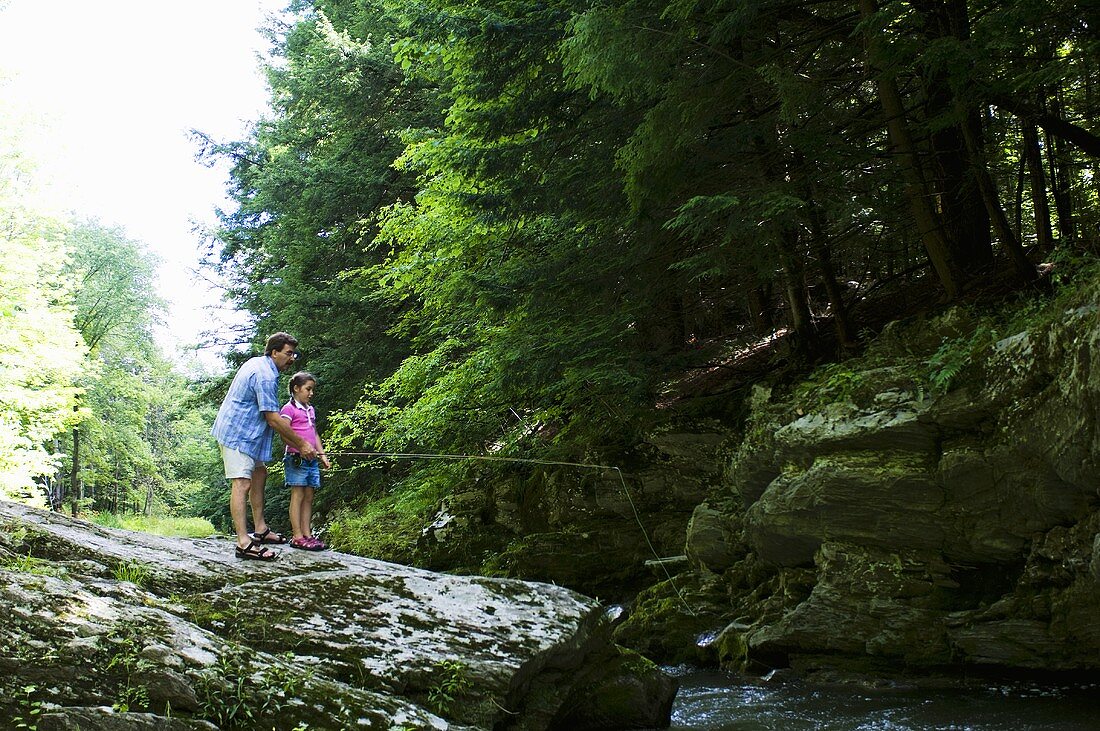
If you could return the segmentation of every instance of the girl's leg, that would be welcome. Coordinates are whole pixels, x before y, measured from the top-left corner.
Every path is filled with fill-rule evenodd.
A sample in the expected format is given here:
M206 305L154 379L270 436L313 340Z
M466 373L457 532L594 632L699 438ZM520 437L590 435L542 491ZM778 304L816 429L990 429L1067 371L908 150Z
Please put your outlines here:
M304 525L301 519L304 494L308 488L301 486L291 486L291 493L289 511L289 516L294 538L301 538L308 534L308 521ZM312 494L312 488L308 491Z
M301 505L299 515L299 523L303 534L307 537L312 537L311 518L312 520L312 505L315 489L311 487L304 487L299 490L302 494Z

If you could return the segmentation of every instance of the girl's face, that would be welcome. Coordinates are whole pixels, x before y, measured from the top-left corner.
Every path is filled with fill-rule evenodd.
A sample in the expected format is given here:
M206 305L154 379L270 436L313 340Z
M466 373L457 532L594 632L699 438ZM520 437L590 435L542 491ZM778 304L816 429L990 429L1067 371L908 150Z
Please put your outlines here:
M307 381L307 382L295 388L293 394L295 399L300 403L304 405L309 405L311 401L314 391L316 385L314 381Z

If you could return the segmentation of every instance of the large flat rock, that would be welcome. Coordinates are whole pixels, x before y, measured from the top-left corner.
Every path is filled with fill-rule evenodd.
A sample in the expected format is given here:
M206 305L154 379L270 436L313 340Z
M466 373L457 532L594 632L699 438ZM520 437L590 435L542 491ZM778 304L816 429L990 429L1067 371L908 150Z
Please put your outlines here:
M49 722L62 729L66 707L75 719L98 713L116 728L133 728L149 712L226 724L225 711L236 702L270 727L291 729L303 722L310 728L554 728L566 718L601 717L607 710L574 707L591 687L625 685L666 696L651 706L666 717L637 719L627 724L665 725L674 689L650 663L623 663L609 639L609 620L598 602L555 585L481 577L444 575L330 551L315 553L285 549L275 562L241 561L227 539L180 540L106 528L13 503L0 502L0 610L16 619L0 628L1 669L8 677L0 714L37 702L58 705ZM19 700L16 687L34 686L33 699ZM126 567L139 584L118 580ZM102 705L131 713L102 713ZM82 669L89 654L95 658L88 671ZM584 676L586 687L578 690L575 679Z

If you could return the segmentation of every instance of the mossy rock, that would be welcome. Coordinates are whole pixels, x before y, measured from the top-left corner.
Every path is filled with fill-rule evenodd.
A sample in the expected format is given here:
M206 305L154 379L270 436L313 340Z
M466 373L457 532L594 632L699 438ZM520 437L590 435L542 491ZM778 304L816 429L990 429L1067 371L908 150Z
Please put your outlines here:
M715 661L710 641L724 623L722 618L730 609L725 587L719 576L706 572L695 573L684 573L648 588L637 595L625 620L615 629L614 638L617 643L638 651L660 662L669 664L690 663L709 663Z
M505 551L493 556L480 567L480 573L537 581L551 582L605 600L616 600L651 583L651 575L644 562L650 557L642 536L635 526L631 531L610 530L605 526L603 530L547 532L527 535L513 541Z
M563 709L551 724L551 728L585 731L612 728L652 728L654 723L666 728L670 720L672 704L677 686L676 681L652 662L634 651L621 647L601 666L596 666L581 677L576 685L579 692L565 701Z

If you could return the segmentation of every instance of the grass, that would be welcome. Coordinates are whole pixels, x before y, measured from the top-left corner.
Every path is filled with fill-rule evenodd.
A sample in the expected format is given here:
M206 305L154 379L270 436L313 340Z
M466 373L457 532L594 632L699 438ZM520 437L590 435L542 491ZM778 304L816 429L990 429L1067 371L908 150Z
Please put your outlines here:
M64 574L64 569L58 566L53 562L45 559L41 559L28 555L15 555L15 556L0 558L0 568L25 573L50 576L60 576Z
M206 518L194 517L160 516L150 516L135 514L126 514L96 513L89 516L94 523L107 527L129 529L168 537L189 538L202 538L217 533L214 527Z
M124 561L117 564L113 572L117 581L126 581L145 588L149 578L149 571L147 567L136 561Z

